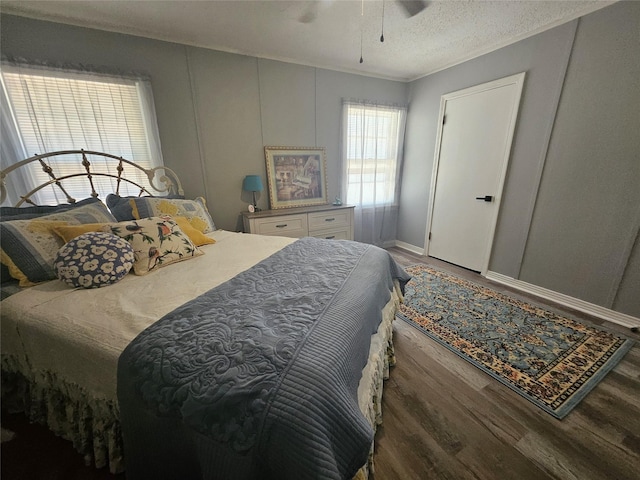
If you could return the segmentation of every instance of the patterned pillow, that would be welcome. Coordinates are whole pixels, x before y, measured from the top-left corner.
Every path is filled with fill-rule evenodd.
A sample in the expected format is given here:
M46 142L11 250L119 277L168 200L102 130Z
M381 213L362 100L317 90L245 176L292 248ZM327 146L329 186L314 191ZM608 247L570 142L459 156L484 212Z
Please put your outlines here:
M47 205L38 206L31 205L23 207L0 207L0 220L13 220L34 218L67 211L86 205L97 203L102 203L100 199L92 197L74 203L62 204L53 206Z
M64 243L51 229L52 221L61 224L106 223L115 222L115 218L110 214L105 205L98 201L61 212L32 219L1 221L0 226L0 261L7 266L12 277L20 280L20 286L30 286L34 284L56 278L53 266L57 251Z
M106 226L103 231L115 234L128 241L134 249L135 261L133 268L135 274L144 275L158 268L176 262L189 259L204 254L179 227L175 221L157 217L143 219L117 223Z
M136 197L132 196L124 197L114 194L109 194L106 198L105 203L111 212L118 221L125 221L134 220L133 211L129 200L136 198L149 198L147 197ZM182 199L184 199L184 195L170 195L162 197L150 197L153 198Z
M58 278L73 287L96 288L116 283L126 275L132 267L134 262L134 254L132 246L125 240L113 234L102 232L90 232L80 235L64 245L58 252L54 265L54 269Z
M175 221L178 225L196 246L200 246L210 244L215 244L216 242L214 239L206 235L200 231L193 227L187 218L178 216L179 217L165 216L164 215L159 218L171 220Z
M209 233L216 229L215 225L207 209L204 198L199 197L194 200L143 197L130 199L130 204L132 208L133 214L136 219L166 215L186 217L193 227L204 233Z
M29 205L25 207L0 207L0 222L8 220L24 220L41 217L55 213L65 212L69 210L101 201L96 198L90 197L75 203L65 203L61 205ZM0 282L5 283L11 283L16 281L9 272L9 268L3 263L0 267Z
M0 221L30 219L44 216L50 214L66 211L88 204L100 202L98 198L91 197L72 204L64 204L53 206L33 206L31 205L23 207L0 207ZM8 267L4 264L0 264L0 281L2 284L17 281L10 275Z
M106 223L96 223L77 225L59 225L59 222L51 222L51 228L57 235L61 237L64 242L69 242L74 238L84 233L100 231L104 231L104 227L110 225ZM193 227L185 217L180 217L162 216L161 218L175 221L178 225L187 235L196 246L216 243L214 239L204 234Z

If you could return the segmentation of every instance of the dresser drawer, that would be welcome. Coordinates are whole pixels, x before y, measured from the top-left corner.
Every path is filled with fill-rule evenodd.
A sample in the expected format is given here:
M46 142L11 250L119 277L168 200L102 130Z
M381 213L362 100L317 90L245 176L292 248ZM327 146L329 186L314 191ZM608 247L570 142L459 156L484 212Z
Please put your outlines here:
M351 232L349 227L338 229L319 230L309 234L310 236L318 238L340 240L351 240Z
M319 230L334 229L341 227L350 227L351 221L351 211L346 209L342 209L340 210L308 213L309 223L309 229L311 236L315 236L315 231Z
M298 215L288 215L268 217L255 220L256 231L254 233L265 235L276 235L294 237L299 237L306 236L308 231L306 214L300 214Z

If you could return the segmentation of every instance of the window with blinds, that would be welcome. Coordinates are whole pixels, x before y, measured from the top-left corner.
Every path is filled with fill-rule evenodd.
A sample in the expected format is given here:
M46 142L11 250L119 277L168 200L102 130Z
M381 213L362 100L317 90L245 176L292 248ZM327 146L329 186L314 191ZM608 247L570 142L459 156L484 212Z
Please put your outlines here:
M1 76L3 91L8 107L2 111L3 121L15 128L18 145L12 151L23 153L25 158L33 155L55 151L80 149L101 151L126 158L148 169L162 164L155 114L149 83L147 80L41 67L5 65L4 62ZM51 166L56 177L78 172L79 160L59 160ZM54 204L66 201L65 196L53 187L47 187L36 198L40 204ZM34 163L27 179L23 179L27 186L32 188L49 180L48 175ZM116 183L104 178L97 179L97 190L102 198L113 191ZM72 196L82 198L87 195L86 180L79 179L76 184L68 184ZM93 171L115 174L112 162L108 171L105 161L93 157L91 167ZM144 173L131 170L125 174L142 185L149 185ZM122 184L120 195L137 195L140 189ZM13 158L14 163L24 158Z
M345 104L347 125L345 130L346 138L346 175L347 203L362 206L389 205L394 204L396 195L396 179L398 168L398 145L400 133L402 109L391 107L383 107L364 104Z

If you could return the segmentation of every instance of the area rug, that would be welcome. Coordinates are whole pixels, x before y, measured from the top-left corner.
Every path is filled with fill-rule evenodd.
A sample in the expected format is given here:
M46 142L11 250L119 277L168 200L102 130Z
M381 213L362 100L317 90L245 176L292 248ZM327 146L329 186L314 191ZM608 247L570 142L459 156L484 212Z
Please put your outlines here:
M545 411L561 420L617 364L633 344L632 340L579 322L455 276L424 265L415 265L404 269L413 277L406 287L404 304L400 308L398 316L453 352L484 371Z

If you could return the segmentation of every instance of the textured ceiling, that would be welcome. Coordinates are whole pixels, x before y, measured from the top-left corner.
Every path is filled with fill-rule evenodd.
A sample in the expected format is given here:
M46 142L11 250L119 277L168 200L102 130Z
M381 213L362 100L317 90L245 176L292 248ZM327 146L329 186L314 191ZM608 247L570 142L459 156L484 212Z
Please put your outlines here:
M396 0L385 0L249 1L20 1L2 0L0 7L1 12L123 33L254 56L397 80L412 80L499 48L608 5L614 1L563 1L517 0L501 1L477 0L459 1L453 0L429 1L425 10L409 18ZM380 42L384 6L384 43ZM359 63L361 52L361 37L363 63Z

